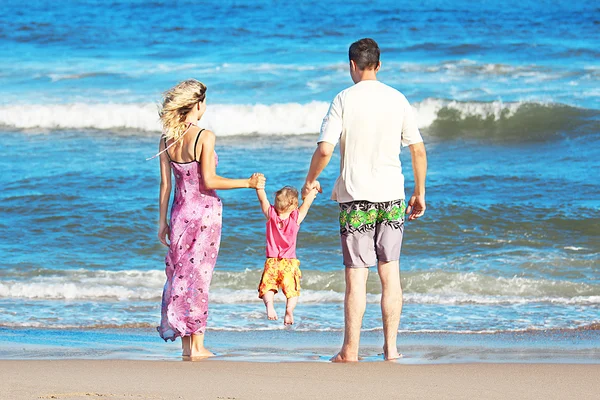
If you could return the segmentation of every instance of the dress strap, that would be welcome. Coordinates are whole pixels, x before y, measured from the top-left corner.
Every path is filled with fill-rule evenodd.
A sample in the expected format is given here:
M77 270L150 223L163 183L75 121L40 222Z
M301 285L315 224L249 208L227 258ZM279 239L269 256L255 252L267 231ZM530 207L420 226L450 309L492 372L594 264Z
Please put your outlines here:
M165 152L170 161L172 161L167 149L168 149L167 144L167 138L165 137L163 138L165 147Z
M205 129L201 129L198 133L194 144L194 161L197 161L196 152L197 144L201 134Z
M167 156L168 154L167 150L181 140L182 140L185 135L190 130L191 126L195 126L197 125L189 121L187 127L181 136L176 140L168 146L166 146L166 136L164 136L165 141L165 149L162 150L156 154L152 157L146 159L146 161L152 160L153 159L159 156L164 152L167 152ZM170 155L169 158L170 160ZM163 134L164 135L164 131Z

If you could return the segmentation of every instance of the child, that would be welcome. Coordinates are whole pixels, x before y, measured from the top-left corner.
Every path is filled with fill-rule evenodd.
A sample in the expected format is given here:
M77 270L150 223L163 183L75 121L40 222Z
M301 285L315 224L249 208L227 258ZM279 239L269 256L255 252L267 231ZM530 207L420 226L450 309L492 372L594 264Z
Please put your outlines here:
M267 310L267 316L269 320L278 320L277 314L273 305L274 296L280 286L286 298L286 312L284 320L284 325L290 325L294 323L293 312L298 300L300 285L301 272L299 268L300 263L296 256L296 242L300 224L304 219L317 194L317 189L312 190L306 197L300 207L298 207L298 191L290 186L286 186L275 193L275 203L273 207L269 202L264 189L257 189L257 194L263 213L267 219L266 228L266 260L259 288L259 298L262 298Z

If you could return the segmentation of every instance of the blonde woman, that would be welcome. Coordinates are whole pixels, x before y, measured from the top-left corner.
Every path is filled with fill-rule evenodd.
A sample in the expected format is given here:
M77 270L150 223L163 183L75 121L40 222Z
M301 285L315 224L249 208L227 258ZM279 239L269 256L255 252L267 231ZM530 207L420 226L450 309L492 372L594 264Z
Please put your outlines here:
M206 110L206 86L199 81L190 79L180 83L166 92L159 115L163 126L163 133L159 145L161 182L159 200L159 225L158 238L169 250L165 259L167 280L163 290L161 323L157 330L165 341L182 337L183 357L209 357L215 355L204 347L204 336L208 314L209 288L220 245L222 217L222 204L216 193L217 189L264 188L265 180L264 175L256 173L247 179L227 179L216 174L218 159L215 150L215 134L211 131L199 128L197 124ZM167 219L168 207L172 184L172 174L175 178L175 188L169 224Z

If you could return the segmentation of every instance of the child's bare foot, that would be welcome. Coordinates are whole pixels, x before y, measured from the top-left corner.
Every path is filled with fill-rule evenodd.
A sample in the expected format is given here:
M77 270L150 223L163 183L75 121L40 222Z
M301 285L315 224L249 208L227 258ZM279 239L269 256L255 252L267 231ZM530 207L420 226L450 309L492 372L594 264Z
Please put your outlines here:
M268 319L271 320L277 320L278 318L277 314L272 302L270 302L266 304L267 314Z
M284 325L290 325L294 324L293 312L288 310L285 315L284 320Z

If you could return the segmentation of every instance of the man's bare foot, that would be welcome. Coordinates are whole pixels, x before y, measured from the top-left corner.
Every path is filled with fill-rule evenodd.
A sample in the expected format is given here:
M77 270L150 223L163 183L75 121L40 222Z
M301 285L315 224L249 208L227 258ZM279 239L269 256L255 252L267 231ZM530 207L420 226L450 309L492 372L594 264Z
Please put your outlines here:
M269 302L266 306L267 312L267 316L269 320L277 320L278 318L277 314L272 302Z
M396 354L388 356L384 354L384 360L387 361L392 361L397 360L402 358L404 356L401 354L396 352Z
M294 321L293 312L287 310L284 319L284 325L290 325L294 324Z
M340 352L329 360L332 362L337 363L354 362L358 362L359 359L358 356L352 357L342 355L342 352Z
M390 350L389 352L384 349L384 350L383 354L384 360L389 361L398 360L396 359L402 358L402 354L401 354L395 349Z

